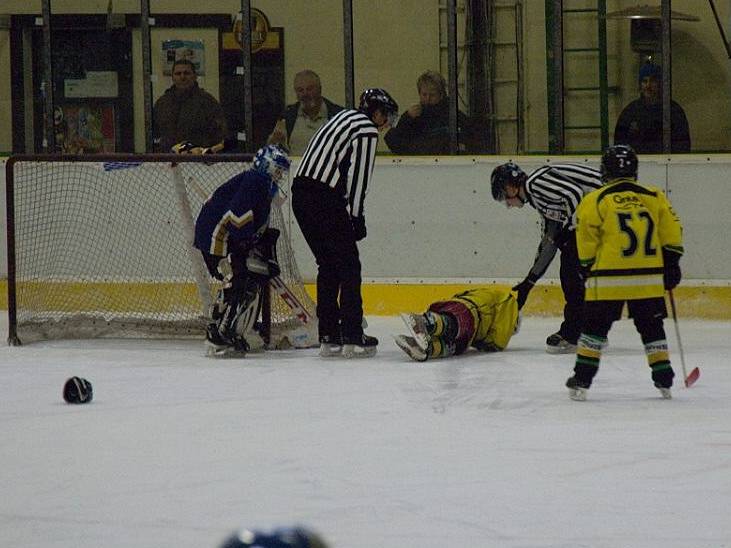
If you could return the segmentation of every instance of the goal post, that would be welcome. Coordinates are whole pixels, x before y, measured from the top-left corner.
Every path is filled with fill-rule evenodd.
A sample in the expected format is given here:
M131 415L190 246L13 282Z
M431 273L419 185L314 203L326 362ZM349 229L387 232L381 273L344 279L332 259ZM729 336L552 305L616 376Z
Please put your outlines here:
M112 155L77 156L25 155L11 157L6 163L7 203L9 344L18 344L53 338L203 338L211 303L220 283L209 276L200 254L192 245L195 218L206 198L221 184L250 166L252 155ZM266 329L262 335L270 348L305 347L317 345L317 325L302 323L276 291L268 290L260 322ZM305 289L291 248L290 230L293 220L286 203L281 209L273 204L270 225L282 232L276 248L282 270L281 279L314 316L314 304Z

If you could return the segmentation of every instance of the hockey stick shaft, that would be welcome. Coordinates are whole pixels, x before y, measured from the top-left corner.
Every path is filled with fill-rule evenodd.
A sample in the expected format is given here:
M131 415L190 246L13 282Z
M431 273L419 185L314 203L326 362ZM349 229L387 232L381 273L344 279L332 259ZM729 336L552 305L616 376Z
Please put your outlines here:
M668 290L672 314L681 362L685 386L688 387L696 381L700 374L698 367L694 368L689 377L686 366L684 352L680 332L674 296L672 290Z
M291 309L298 319L305 324L310 324L313 322L313 318L295 295L283 281L278 276L271 279L270 282L271 286L280 297Z

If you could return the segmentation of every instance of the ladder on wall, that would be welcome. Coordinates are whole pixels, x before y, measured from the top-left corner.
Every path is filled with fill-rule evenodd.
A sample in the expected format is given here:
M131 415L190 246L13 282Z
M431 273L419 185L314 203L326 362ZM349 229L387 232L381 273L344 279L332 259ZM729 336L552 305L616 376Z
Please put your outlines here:
M546 27L548 80L549 153L580 152L600 152L608 146L609 142L606 21L606 0L596 0L594 7L579 7L567 0L546 0Z
M465 40L456 44L459 59L469 58L466 71L460 71L458 86L461 109L469 110L474 120L478 119L484 127L485 137L485 153L524 153L525 147L523 32L523 0L457 0L457 12L466 15L460 19L460 32L464 32ZM447 41L440 37L440 67L445 75ZM446 4L440 1L440 31L444 36Z
M490 88L493 92L492 115L495 131L495 152L499 154L514 152L521 154L525 152L524 107L525 102L523 85L524 75L523 48L523 8L521 0L500 1L488 0L488 21L490 29L488 35L491 42L490 56ZM497 31L501 27L514 29L508 36L500 36Z

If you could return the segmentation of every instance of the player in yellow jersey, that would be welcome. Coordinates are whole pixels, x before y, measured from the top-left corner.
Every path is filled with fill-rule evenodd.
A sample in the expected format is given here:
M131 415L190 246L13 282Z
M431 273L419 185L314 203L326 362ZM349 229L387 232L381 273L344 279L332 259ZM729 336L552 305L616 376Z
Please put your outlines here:
M464 353L470 346L484 352L501 351L505 349L513 334L517 332L519 325L519 314L516 296L510 290L497 287L482 287L458 293L448 300L432 303L424 314L402 314L401 316L409 330L411 335L398 335L394 337L397 345L413 359L417 361L451 356Z
M584 196L577 210L577 244L580 263L585 277L585 322L578 342L574 374L566 383L571 399L585 401L587 392L598 369L602 350L613 322L620 319L624 302L643 342L653 382L664 398L670 398L674 374L670 361L663 321L667 314L663 290L676 287L682 277L678 261L683 253L681 223L665 195L658 187L637 184L638 159L629 145L615 145L605 150L601 163L602 177L606 185Z

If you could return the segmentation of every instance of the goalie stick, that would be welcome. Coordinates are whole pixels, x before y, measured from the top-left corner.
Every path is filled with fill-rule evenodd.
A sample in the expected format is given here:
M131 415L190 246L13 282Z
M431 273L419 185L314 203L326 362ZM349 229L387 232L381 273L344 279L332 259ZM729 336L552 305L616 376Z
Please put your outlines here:
M303 324L308 325L312 324L314 320L312 316L303 305L296 296L283 281L279 276L270 279L270 285L280 297L291 309L295 315Z
M695 367L688 375L687 373L683 348L680 335L675 302L672 290L668 290L675 330L681 362L685 386L688 387L692 386L698 379L700 375L700 371L698 367Z

